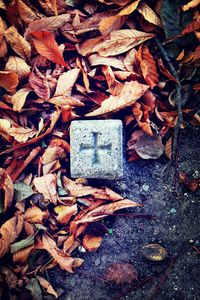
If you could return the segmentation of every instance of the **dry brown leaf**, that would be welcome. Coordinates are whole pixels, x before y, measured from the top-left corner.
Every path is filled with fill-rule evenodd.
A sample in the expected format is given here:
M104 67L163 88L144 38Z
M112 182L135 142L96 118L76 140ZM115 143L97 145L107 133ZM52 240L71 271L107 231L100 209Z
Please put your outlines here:
M16 56L9 56L9 58L6 64L5 69L6 71L10 71L14 72L18 75L19 79L20 79L24 78L28 76L30 72L30 66L22 59Z
M8 149L1 152L0 155L7 154L5 153L10 153L16 150L27 146L37 142L41 140L43 138L49 134L50 134L54 127L60 116L60 110L55 110L51 115L50 124L46 131L39 136L36 137L27 141L28 142L18 144Z
M46 77L42 74L41 74L37 68L35 68L34 71L32 71L29 77L29 82L35 93L41 98L45 100L47 100L50 98L51 94L49 83Z
M4 35L4 33L7 28L6 24L2 18L0 16L0 57L2 57L6 56L7 52L7 45Z
M34 20L36 21L31 22L26 30L25 35L29 35L31 32L38 31L46 31L53 32L64 25L65 24L70 20L70 14L61 14L63 15L48 17L44 17L40 19Z
M20 112L25 103L26 99L28 95L31 91L31 88L27 86L25 86L25 87L19 90L12 96L11 101L11 102L13 106L13 110L16 111Z
M10 177L4 169L0 168L0 189L1 193L3 191L3 203L4 213L12 203L14 192L13 182L12 181Z
M112 67L107 66L103 66L102 69L102 71L105 76L107 83L109 91L112 96L116 96L120 95L121 92L124 86L125 85L117 80L116 80L115 76L111 68Z
M166 249L158 244L149 244L142 247L142 251L141 251L144 256L149 260L154 261L161 261L167 256L167 252Z
M41 158L41 161L43 165L45 165L53 162L57 160L58 159L64 159L66 156L66 150L61 147L57 146L51 147L53 146L49 146L45 151Z
M199 187L200 189L200 179L193 179L191 180L185 172L181 171L179 171L178 176L179 174L179 179L180 183L184 185L187 189L193 192L197 190Z
M142 71L143 76L148 85L152 88L153 88L159 83L157 69L153 57L150 52L148 48L145 44L144 44L140 46L140 47L137 54L137 57L140 63L140 67Z
M30 45L24 37L18 33L17 29L13 26L12 26L6 30L4 34L8 43L9 43L12 48L19 56L25 60L29 59L31 55L31 47Z
M26 128L19 126L15 125L11 125L13 126L9 129L8 133L9 131L10 136L14 137L15 140L20 143L26 142L29 138L31 138L35 136L37 132L37 130L30 128Z
M80 72L80 69L76 68L63 73L58 79L56 89L54 96L71 96L72 89L77 80L78 77Z
M193 8L197 7L200 3L200 0L193 0L191 1L190 1L186 4L182 6L182 10L185 11L186 11Z
M59 249L57 247L55 242L48 234L44 233L42 238L43 248L44 249L49 252L49 253L55 260L60 266L61 268L62 269L71 273L73 273L73 268L76 267L80 266L83 262L83 260L70 257L71 256L66 255Z
M40 284L46 291L48 293L52 295L56 298L58 298L58 294L57 293L49 282L44 278L40 276L37 276L37 278Z
M50 200L53 204L57 204L58 198L59 198L56 189L56 175L52 174L48 174L41 177L34 178L33 182L35 187L39 193L43 194L43 195L45 198Z
M101 244L102 240L102 237L100 236L95 236L87 235L88 234L84 235L82 242L84 248L88 250L89 251L93 251L99 248Z
M112 31L120 29L125 21L125 18L121 18L130 14L134 11L135 11L138 5L141 0L136 0L124 7L120 12L113 16L110 16L102 18L102 20L99 25L99 29L102 34L108 33ZM115 24L118 20L119 24L117 22L117 27Z
M0 257L3 257L9 250L10 246L16 239L19 235L23 227L23 216L19 213L16 214L16 215L4 223L0 228Z
M32 224L39 223L39 224L43 224L43 222L47 217L48 216L47 211L42 211L39 207L35 206L33 206L29 208L25 211L24 216L24 220Z
M33 42L38 53L43 56L47 58L49 60L58 64L68 67L68 64L66 63L65 62L58 45L55 40L54 34L50 32L44 31L35 31L30 33L33 38Z
M7 90L7 91L11 92L15 92L17 86L19 82L19 80L18 76L15 72L9 71L0 71L0 86Z
M50 15L48 14L52 15L52 14L56 15L58 14L57 7L57 0L38 0L39 3L44 10L47 15Z
M86 56L92 53L93 52L93 48L98 44L103 41L102 35L91 39L88 39L82 43L76 45L78 53L82 55L82 56Z
M0 8L6 10L6 5L3 0L0 0Z
M70 206L58 206L54 208L54 210L58 215L56 217L57 221L62 224L66 224L66 226L69 222L72 216L77 214L78 211L77 204Z
M79 224L89 222L87 223L92 222L103 219L105 217L108 215L111 215L114 211L125 208L133 207L142 206L142 205L131 200L126 199L122 199L124 200L117 201L107 204L101 205L85 214L83 216L80 220L75 221L75 224Z
M97 54L93 54L88 57L88 61L89 60L91 66L104 65L116 68L124 71L125 69L124 63L121 60L114 57L104 57Z
M48 100L48 102L60 107L66 107L70 106L70 107L72 106L74 107L79 106L77 107L81 106L84 106L85 104L78 99L74 98L76 97L66 96L55 96L57 97L53 97Z
M35 248L34 245L32 245L23 249L13 253L13 262L16 264L25 265L23 264L27 263L27 261L31 253L34 249Z
M36 19L40 18L41 15L38 11L37 13L33 10L21 0L16 0L17 5L17 9L20 17L25 23L26 24L28 24L32 22Z
M144 3L141 3L137 9L142 15L143 15L144 19L153 24L162 28L163 27L162 23L160 19L156 14L147 4L143 2Z
M103 115L104 114L112 112L113 113L125 108L125 107L133 105L144 93L148 90L149 86L141 84L140 84L136 81L131 81L129 82L125 82L124 86L121 92L118 96L111 96L107 99L103 101L101 107L90 113L86 114L87 117Z
M76 183L65 176L63 178L63 184L64 188L68 190L69 191L71 196L78 197L80 197L94 194L96 192L101 191L101 189L91 187L91 186L84 185L82 184Z
M124 29L120 30L114 31L110 33L109 37L106 38L106 40L99 44L95 46L92 50L92 52L97 52L102 56L108 56L117 55L123 53L140 44L149 39L154 37L156 35L149 33L142 32L134 29Z

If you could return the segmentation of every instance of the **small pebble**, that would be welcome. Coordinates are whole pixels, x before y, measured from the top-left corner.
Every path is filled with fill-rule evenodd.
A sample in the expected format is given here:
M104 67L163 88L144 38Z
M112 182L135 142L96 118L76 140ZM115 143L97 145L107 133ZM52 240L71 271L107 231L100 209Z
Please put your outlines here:
M143 189L146 193L149 189L149 185L145 183L145 184L142 185L142 191Z
M173 208L170 210L170 214L171 213L173 214L177 212L175 208Z
M97 266L101 264L101 262L100 258L97 258L95 261L95 266Z

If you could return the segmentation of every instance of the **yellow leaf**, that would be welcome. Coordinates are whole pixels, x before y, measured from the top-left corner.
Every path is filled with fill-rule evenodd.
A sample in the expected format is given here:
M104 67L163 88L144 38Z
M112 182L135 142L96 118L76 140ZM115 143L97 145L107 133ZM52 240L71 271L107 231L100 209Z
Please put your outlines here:
M0 0L0 8L6 10L6 6L3 0Z
M15 92L17 86L19 82L19 80L18 76L15 72L9 71L0 71L0 86L4 88L8 91L11 92Z
M25 87L19 90L13 95L11 99L11 103L13 104L13 110L15 111L19 111L17 112L21 111L21 110L25 103L27 97L31 90L28 86L26 87Z
M162 23L160 19L156 14L147 4L143 2L144 3L141 3L137 9L137 10L143 15L144 19L153 24L160 27L163 27Z
M124 107L130 106L133 104L148 90L149 86L141 84L140 84L136 81L132 81L128 82L125 82L124 86L121 92L118 96L111 96L107 99L103 101L101 107L85 115L85 116L89 117L93 116L97 116L112 112L112 113L120 110L126 108Z
M10 122L9 121L9 120L4 119L0 119L0 134L3 138L9 142L12 142L12 138L10 136L8 132L11 126Z
M31 47L29 43L25 40L23 36L18 33L17 29L13 26L12 26L6 30L4 34L8 43L9 43L12 48L19 56L25 60L29 59L31 55Z
M6 64L5 69L5 70L15 72L17 74L18 74L19 79L24 78L28 76L30 72L30 66L22 59L16 56L10 56Z
M33 184L34 182L35 187L39 193L43 194L44 197L50 200L53 204L57 204L58 196L56 189L56 175L52 174L48 174L41 177L34 178Z
M62 224L66 224L66 226L69 222L72 216L77 214L78 209L77 208L77 204L70 206L59 206L55 207L54 211L58 214L56 217L57 221Z
M4 200L3 199L4 205L4 212L6 211L11 204L13 199L14 191L13 183L10 177L4 169L0 168L0 190L3 191L4 196L3 194Z
M134 47L155 36L154 34L143 32L133 29L121 29L123 30L119 30L111 32L109 36L106 40L99 44L95 46L92 50L94 52L98 52L101 56L105 56L116 55L123 53Z
M20 233L23 227L23 218L21 214L19 213L7 221L1 226L0 231L0 257L4 256L9 250L10 246L16 239Z
M200 0L193 0L191 1L190 1L186 4L182 6L183 11L186 11L192 8L193 8L197 7L200 3Z

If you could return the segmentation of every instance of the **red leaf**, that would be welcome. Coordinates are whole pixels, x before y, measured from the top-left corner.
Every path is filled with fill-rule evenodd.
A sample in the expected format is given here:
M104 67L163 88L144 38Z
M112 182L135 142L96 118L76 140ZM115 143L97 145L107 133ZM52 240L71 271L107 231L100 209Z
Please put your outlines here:
M32 38L33 36L33 41L36 49L39 54L45 57L49 60L61 65L68 67L68 66L67 62L66 64L63 57L61 53L58 45L55 40L54 34L50 32L42 31L34 31L36 32L31 32Z

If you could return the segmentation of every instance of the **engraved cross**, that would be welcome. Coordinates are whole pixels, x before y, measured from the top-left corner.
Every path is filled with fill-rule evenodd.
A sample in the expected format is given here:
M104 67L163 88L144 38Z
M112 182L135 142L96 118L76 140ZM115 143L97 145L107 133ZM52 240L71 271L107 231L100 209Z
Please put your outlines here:
M100 164L99 151L100 150L111 150L112 148L112 144L110 143L102 145L99 145L98 140L98 138L99 132L92 132L92 145L86 144L81 143L80 146L80 151L87 150L93 151L92 163L95 164Z

